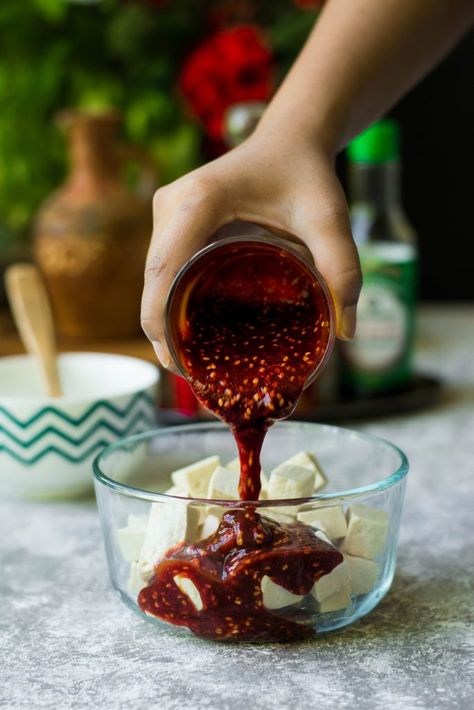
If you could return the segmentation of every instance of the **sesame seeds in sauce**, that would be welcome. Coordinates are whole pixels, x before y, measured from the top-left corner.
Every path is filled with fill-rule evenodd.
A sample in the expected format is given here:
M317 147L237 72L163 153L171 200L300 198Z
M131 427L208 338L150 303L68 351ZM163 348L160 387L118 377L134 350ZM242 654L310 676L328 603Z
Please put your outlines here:
M198 261L187 271L175 294L176 312L170 320L177 354L192 388L202 404L231 426L238 448L241 468L239 494L243 501L257 501L260 491L260 453L266 432L275 421L288 417L295 408L308 378L324 356L330 339L328 303L319 283L307 266L289 252L263 242L243 242L224 245L206 255L206 270ZM264 607L261 582L264 575L294 594L306 595L319 577L330 572L343 559L340 552L315 536L311 528L299 522L286 525L274 522L257 513L253 505L242 505L226 511L216 532L201 542L172 548L156 566L152 580L138 595L139 606L144 611L176 625L186 626L196 635L214 640L231 639L242 641L286 641L306 638L314 634L313 627L271 612ZM173 580L177 575L189 578L198 589L204 607L199 612L189 597L180 590Z
M156 567L152 583L138 594L138 602L141 609L173 624L187 627L198 636L216 640L233 638L242 641L289 641L310 637L315 632L312 627L275 614L264 607L261 585L262 577L268 574L273 581L295 594L304 595L309 593L315 581L332 570L343 559L340 552L314 535L311 528L301 523L282 525L265 518L250 508L228 510L214 535L196 544L184 545L169 551ZM173 580L176 575L190 579L199 591L203 606L199 612L188 596L179 589Z
M190 384L201 403L231 427L238 447L241 466L239 493L242 500L257 500L260 490L260 453L266 431L274 422L288 417L294 410L308 378L325 355L330 337L328 303L320 283L307 265L290 252L264 242L247 242L225 244L206 255L206 263L197 261L182 278L175 296L176 316L171 319L174 328L172 335L177 354Z

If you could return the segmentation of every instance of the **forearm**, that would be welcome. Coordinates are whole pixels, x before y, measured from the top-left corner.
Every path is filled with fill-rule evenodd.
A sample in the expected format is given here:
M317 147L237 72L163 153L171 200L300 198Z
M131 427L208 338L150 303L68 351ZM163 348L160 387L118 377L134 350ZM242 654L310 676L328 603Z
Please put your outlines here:
M380 116L442 58L469 27L474 17L474 0L328 0L305 47L263 117L259 128L267 134L297 132L313 137L333 152L337 152L355 135Z

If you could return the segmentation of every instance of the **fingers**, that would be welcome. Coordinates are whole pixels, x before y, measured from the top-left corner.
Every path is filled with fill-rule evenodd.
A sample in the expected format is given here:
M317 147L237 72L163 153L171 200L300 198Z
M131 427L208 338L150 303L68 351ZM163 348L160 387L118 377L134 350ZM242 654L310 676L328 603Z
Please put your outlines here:
M189 176L187 178L158 191L154 199L154 228L146 262L141 321L143 330L152 343L158 358L164 367L172 367L171 359L166 344L164 333L164 314L166 298L173 279L183 264L208 242L210 237L227 219L224 202L218 186L202 178Z
M328 284L336 308L336 333L339 338L349 341L354 336L356 324L356 309L362 281L358 252L352 237L347 207L340 186L332 181L326 183L324 190L317 196L312 192L305 201L305 207L298 210L296 228L311 250L316 266Z
M157 192L154 202L154 229L147 259L142 307L142 327L153 345L159 359L166 368L172 366L164 335L165 302L172 281L183 264L208 242L210 238L220 227L238 218L266 224L277 233L298 235L310 249L316 265L330 288L336 306L336 334L343 339L352 339L355 330L357 302L362 282L358 254L352 238L347 208L342 190L329 161L324 158L306 172L304 160L298 161L299 170L275 176L274 172L264 180L249 156L243 162L235 149L227 157L194 172ZM255 182L251 177L259 174L259 179Z

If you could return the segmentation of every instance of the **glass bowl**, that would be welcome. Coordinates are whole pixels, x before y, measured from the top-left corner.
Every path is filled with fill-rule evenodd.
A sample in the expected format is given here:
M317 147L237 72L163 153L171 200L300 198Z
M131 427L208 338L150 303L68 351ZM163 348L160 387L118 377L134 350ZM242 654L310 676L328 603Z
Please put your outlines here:
M237 450L229 429L219 422L170 427L127 438L106 448L94 461L95 487L112 585L126 605L162 629L174 627L209 639L258 642L300 639L344 627L370 612L389 590L394 575L397 544L408 463L402 451L382 439L331 426L292 421L276 424L269 430L262 452L262 469L268 481L268 475L285 460L302 451L313 455L327 479L326 485L311 496L250 502L228 499L227 492L219 498L205 498L200 488L206 474L194 481L196 497L182 496L174 471L208 457L218 456L223 466L237 456ZM249 517L264 524L266 550L250 548L247 535L229 540L231 530L243 532L242 523ZM219 547L220 577L208 561L217 559L216 544L211 552L210 542L217 527L227 530L227 548ZM296 530L305 535L306 547L296 552L282 545L282 530L289 539ZM200 561L195 553L193 561L163 562L164 556L174 559L177 550L202 550L205 546L207 552ZM308 587L308 559L317 570ZM285 568L291 573L290 577L282 575Z

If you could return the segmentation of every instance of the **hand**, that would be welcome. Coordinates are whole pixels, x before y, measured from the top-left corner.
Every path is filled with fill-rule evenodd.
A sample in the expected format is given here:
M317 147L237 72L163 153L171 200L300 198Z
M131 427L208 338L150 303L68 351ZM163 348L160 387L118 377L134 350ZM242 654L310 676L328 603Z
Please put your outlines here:
M310 250L318 269L328 283L336 306L337 336L349 340L355 331L356 306L361 284L360 268L357 251L352 238L345 199L333 167L333 157L312 142L297 137L278 140L257 130L245 143L218 159L192 172L158 191L154 199L154 229L147 260L142 308L142 326L153 345L160 361L166 367L171 365L163 332L165 300L173 278L184 263L209 241L212 235L224 225L238 219L261 224L282 237L301 239Z

